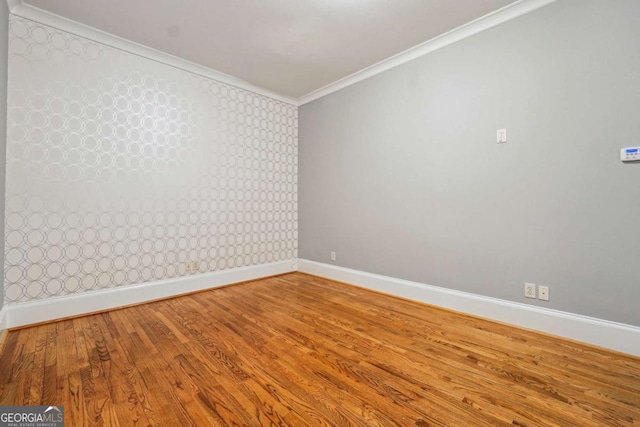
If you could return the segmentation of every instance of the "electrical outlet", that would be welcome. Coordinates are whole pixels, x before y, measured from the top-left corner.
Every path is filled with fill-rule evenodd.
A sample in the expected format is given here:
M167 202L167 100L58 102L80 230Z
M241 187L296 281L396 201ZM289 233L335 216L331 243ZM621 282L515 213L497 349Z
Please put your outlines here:
M332 252L334 251L330 252L330 260L335 262L336 260L336 252Z
M549 301L549 287L547 286L538 286L538 299L546 301Z
M199 271L200 266L200 262L196 260L197 261L187 261L183 264L185 264L185 271L188 272L194 272Z
M535 299L536 297L536 285L531 283L525 283L524 286L524 296L528 298L532 298Z

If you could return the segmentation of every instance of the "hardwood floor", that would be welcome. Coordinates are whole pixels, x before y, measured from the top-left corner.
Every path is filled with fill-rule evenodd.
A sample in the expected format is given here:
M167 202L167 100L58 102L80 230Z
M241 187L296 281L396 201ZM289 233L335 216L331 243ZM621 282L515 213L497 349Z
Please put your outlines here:
M67 426L215 426L219 425L362 426L640 426L640 359L414 303L298 273L281 276L162 301L9 332L0 360L0 405L64 405Z

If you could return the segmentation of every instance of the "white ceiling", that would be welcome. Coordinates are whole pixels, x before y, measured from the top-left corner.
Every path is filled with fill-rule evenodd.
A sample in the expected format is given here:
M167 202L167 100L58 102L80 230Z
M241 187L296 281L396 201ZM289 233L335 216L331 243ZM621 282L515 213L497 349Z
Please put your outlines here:
M516 0L23 0L26 4L224 73L275 93L296 99L485 15L516 2Z

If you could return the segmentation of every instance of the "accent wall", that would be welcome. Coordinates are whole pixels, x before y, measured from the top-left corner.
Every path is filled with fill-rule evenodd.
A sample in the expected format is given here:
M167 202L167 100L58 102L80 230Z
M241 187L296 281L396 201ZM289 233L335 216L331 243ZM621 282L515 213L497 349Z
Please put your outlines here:
M72 294L296 259L297 251L297 107L288 104L12 15L9 30L9 72L4 303L12 304ZM186 271L187 263L199 262L195 271Z
M3 245L4 243L4 221L6 163L6 130L7 108L7 81L8 41L9 13L7 3L3 1L0 5L0 226L2 227ZM4 275L0 279L0 311L4 304ZM4 263L4 252L0 251L0 263ZM0 315L0 324L2 324L2 320Z

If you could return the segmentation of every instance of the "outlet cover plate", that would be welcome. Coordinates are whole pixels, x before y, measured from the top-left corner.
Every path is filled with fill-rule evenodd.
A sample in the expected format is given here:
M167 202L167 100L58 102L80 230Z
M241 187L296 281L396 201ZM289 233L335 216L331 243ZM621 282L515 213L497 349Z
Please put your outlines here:
M547 286L538 286L538 299L541 300L545 301L549 301L549 287Z
M535 299L536 297L536 285L532 283L525 283L524 286L524 295L525 297Z

